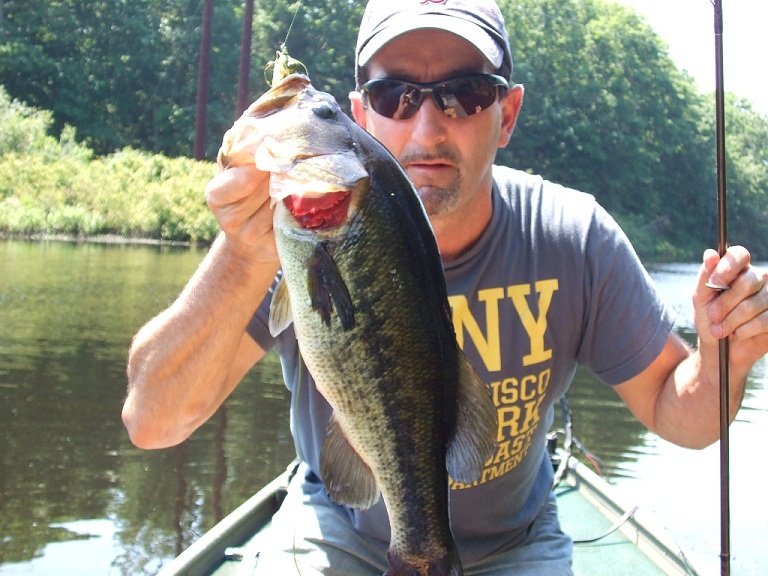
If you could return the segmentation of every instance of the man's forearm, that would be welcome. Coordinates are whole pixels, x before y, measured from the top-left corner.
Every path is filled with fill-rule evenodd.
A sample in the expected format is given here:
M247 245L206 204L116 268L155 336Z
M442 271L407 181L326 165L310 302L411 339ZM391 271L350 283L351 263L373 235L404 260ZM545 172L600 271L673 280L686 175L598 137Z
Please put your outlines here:
M239 377L232 379L230 372L244 336L246 324L269 289L279 265L275 262L254 263L228 246L226 236L220 235L196 272L178 298L171 306L144 326L134 338L128 358L128 394L123 411L123 418L133 442L142 447L154 448L172 445L182 441L211 415L237 384Z
M717 441L720 436L720 394L718 345L702 344L700 349L691 353L670 375L657 401L657 411L656 426L660 436L679 445L692 448L703 448ZM742 401L748 372L732 368L729 375L730 407L729 423L734 420Z

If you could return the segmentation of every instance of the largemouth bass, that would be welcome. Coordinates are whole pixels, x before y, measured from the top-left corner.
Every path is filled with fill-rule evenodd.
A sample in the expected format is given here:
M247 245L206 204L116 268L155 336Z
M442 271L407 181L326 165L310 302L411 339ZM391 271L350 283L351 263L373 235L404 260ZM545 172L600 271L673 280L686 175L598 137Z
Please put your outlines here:
M219 159L222 165L255 162L259 168L271 172L271 193L274 203L274 232L283 275L273 295L269 326L275 335L293 323L301 355L320 392L334 409L321 452L319 473L332 501L365 510L382 497L390 517L391 535L386 576L455 576L463 573L449 523L449 476L468 484L478 479L484 463L493 453L497 426L496 413L487 387L479 380L456 342L439 253L429 221L414 188L392 155L377 141L347 116L331 96L313 89L307 77L293 73L255 101L226 137Z

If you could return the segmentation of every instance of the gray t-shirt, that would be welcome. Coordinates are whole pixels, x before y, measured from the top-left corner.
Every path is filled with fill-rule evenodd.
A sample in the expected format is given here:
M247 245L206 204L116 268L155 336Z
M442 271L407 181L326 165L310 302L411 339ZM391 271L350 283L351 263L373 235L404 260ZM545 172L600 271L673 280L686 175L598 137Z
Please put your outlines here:
M675 322L622 231L591 196L509 168L495 166L492 221L473 248L446 267L445 274L455 330L460 345L481 377L488 385L498 412L498 451L475 485L451 484L451 527L463 559L469 563L519 543L551 491L552 471L546 452L546 436L554 418L554 405L570 386L577 364L584 365L609 385L619 384L642 372L659 355ZM269 296L249 324L248 332L265 351L274 348L281 359L286 385L292 393L291 428L298 453L318 475L319 455L331 411L303 365L297 362L298 348L291 328L273 340L267 328ZM345 509L358 529L388 542L389 525L382 500L368 511Z

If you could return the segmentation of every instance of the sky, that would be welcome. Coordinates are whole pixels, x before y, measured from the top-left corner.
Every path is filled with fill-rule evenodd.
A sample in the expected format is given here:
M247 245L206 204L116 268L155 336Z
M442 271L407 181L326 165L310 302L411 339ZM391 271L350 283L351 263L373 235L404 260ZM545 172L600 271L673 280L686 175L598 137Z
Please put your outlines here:
M678 67L688 71L696 81L702 93L712 92L715 88L715 61L714 8L711 0L613 0L616 2L633 8L647 20L669 47L669 54ZM768 115L768 67L765 62L768 57L768 0L721 0L723 15L723 65L724 89L750 101L757 111Z

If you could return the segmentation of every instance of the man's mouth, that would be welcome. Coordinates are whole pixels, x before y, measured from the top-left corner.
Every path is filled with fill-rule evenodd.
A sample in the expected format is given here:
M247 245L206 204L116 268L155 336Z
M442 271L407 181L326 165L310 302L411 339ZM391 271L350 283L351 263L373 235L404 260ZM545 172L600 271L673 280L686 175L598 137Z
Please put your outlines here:
M450 168L452 167L448 163L428 162L430 163L423 162L413 163L407 165L406 169L431 170L435 171Z
M404 165L404 169L409 178L417 189L422 186L436 186L441 187L446 185L456 177L456 167L450 163L435 161L428 161L424 162L412 162Z

